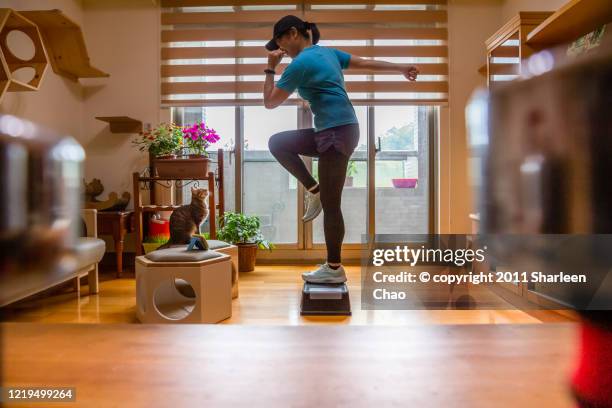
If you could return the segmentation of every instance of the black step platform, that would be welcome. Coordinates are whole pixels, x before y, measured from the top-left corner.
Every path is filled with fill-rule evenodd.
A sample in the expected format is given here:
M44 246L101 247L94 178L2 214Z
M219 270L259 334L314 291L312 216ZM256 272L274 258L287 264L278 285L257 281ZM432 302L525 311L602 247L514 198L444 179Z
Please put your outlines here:
M351 308L348 289L346 283L336 284L317 284L305 282L303 288L301 306L301 315L351 315Z

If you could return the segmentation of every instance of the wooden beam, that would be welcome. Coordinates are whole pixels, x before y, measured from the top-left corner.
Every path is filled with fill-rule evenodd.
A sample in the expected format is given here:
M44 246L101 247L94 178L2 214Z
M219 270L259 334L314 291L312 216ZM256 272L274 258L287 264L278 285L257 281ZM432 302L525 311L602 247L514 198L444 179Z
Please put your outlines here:
M161 65L161 77L168 77L210 76L225 76L264 75L263 71L267 65L265 64L201 64L195 65L190 64L188 65ZM415 64L417 65L421 75L448 75L448 65L445 63L428 63L426 64ZM344 75L369 75L375 72L366 70L349 69L344 71ZM380 75L389 74L398 74L397 71L377 71L376 74ZM280 74L288 64L282 64L277 67L277 73Z
M377 28L367 27L357 28L353 27L349 28L327 27L321 25L321 40L357 40L380 39L441 40L447 40L447 28L395 28L383 27ZM272 35L272 27L248 28L226 28L222 29L214 28L190 29L162 30L161 35L162 43L168 42L211 41L254 40L268 41Z
M315 10L303 12L303 19L317 23L336 23L340 21L344 24L351 23L439 23L446 22L447 17L446 10L386 10L382 11L364 10ZM258 10L250 10L248 11L226 12L172 12L162 13L161 21L163 25L215 24L256 23L273 23L289 13L287 10L278 11Z
M335 4L339 5L356 4L364 4L368 5L381 4L420 5L446 5L448 0L335 0L331 1L327 0L312 0L308 1L290 0L161 0L161 7L191 7L214 6L230 6L253 5L293 5L314 4Z
M165 82L161 84L161 95L184 94L229 93L260 93L263 88L263 81L241 81L237 82ZM441 93L448 92L448 83L445 81L417 81L413 82L405 81L347 81L345 84L348 92L426 92Z

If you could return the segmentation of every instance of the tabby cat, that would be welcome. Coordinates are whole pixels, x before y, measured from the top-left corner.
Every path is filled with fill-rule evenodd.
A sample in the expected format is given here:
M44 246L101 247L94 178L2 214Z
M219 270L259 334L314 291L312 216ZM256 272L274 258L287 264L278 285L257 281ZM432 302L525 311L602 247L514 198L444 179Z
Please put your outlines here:
M190 204L182 206L174 210L169 220L170 232L170 237L168 242L158 249L166 248L174 245L187 245L194 234L199 234L200 226L209 216L209 210L207 200L209 194L207 189L196 188L192 187L191 190L192 198ZM208 250L208 242L201 236L201 242L204 248Z

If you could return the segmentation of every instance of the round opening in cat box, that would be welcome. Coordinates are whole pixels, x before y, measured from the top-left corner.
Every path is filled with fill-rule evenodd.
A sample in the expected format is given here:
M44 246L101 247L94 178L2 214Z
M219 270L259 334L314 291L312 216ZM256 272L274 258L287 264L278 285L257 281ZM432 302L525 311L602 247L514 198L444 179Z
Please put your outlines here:
M159 315L167 319L176 321L184 319L192 313L196 304L196 295L194 289L189 282L183 279L171 279L163 282L156 288L153 297L153 303Z

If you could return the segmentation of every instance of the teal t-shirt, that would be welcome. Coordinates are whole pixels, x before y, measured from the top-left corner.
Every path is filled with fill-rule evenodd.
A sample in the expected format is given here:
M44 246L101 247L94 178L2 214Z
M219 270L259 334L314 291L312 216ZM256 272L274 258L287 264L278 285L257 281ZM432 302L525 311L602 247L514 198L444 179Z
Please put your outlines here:
M348 53L332 48L313 45L304 49L286 68L276 84L277 87L291 94L297 89L300 96L309 103L314 116L315 131L352 123L358 123L355 111L346 92L342 70L347 68L351 57Z

